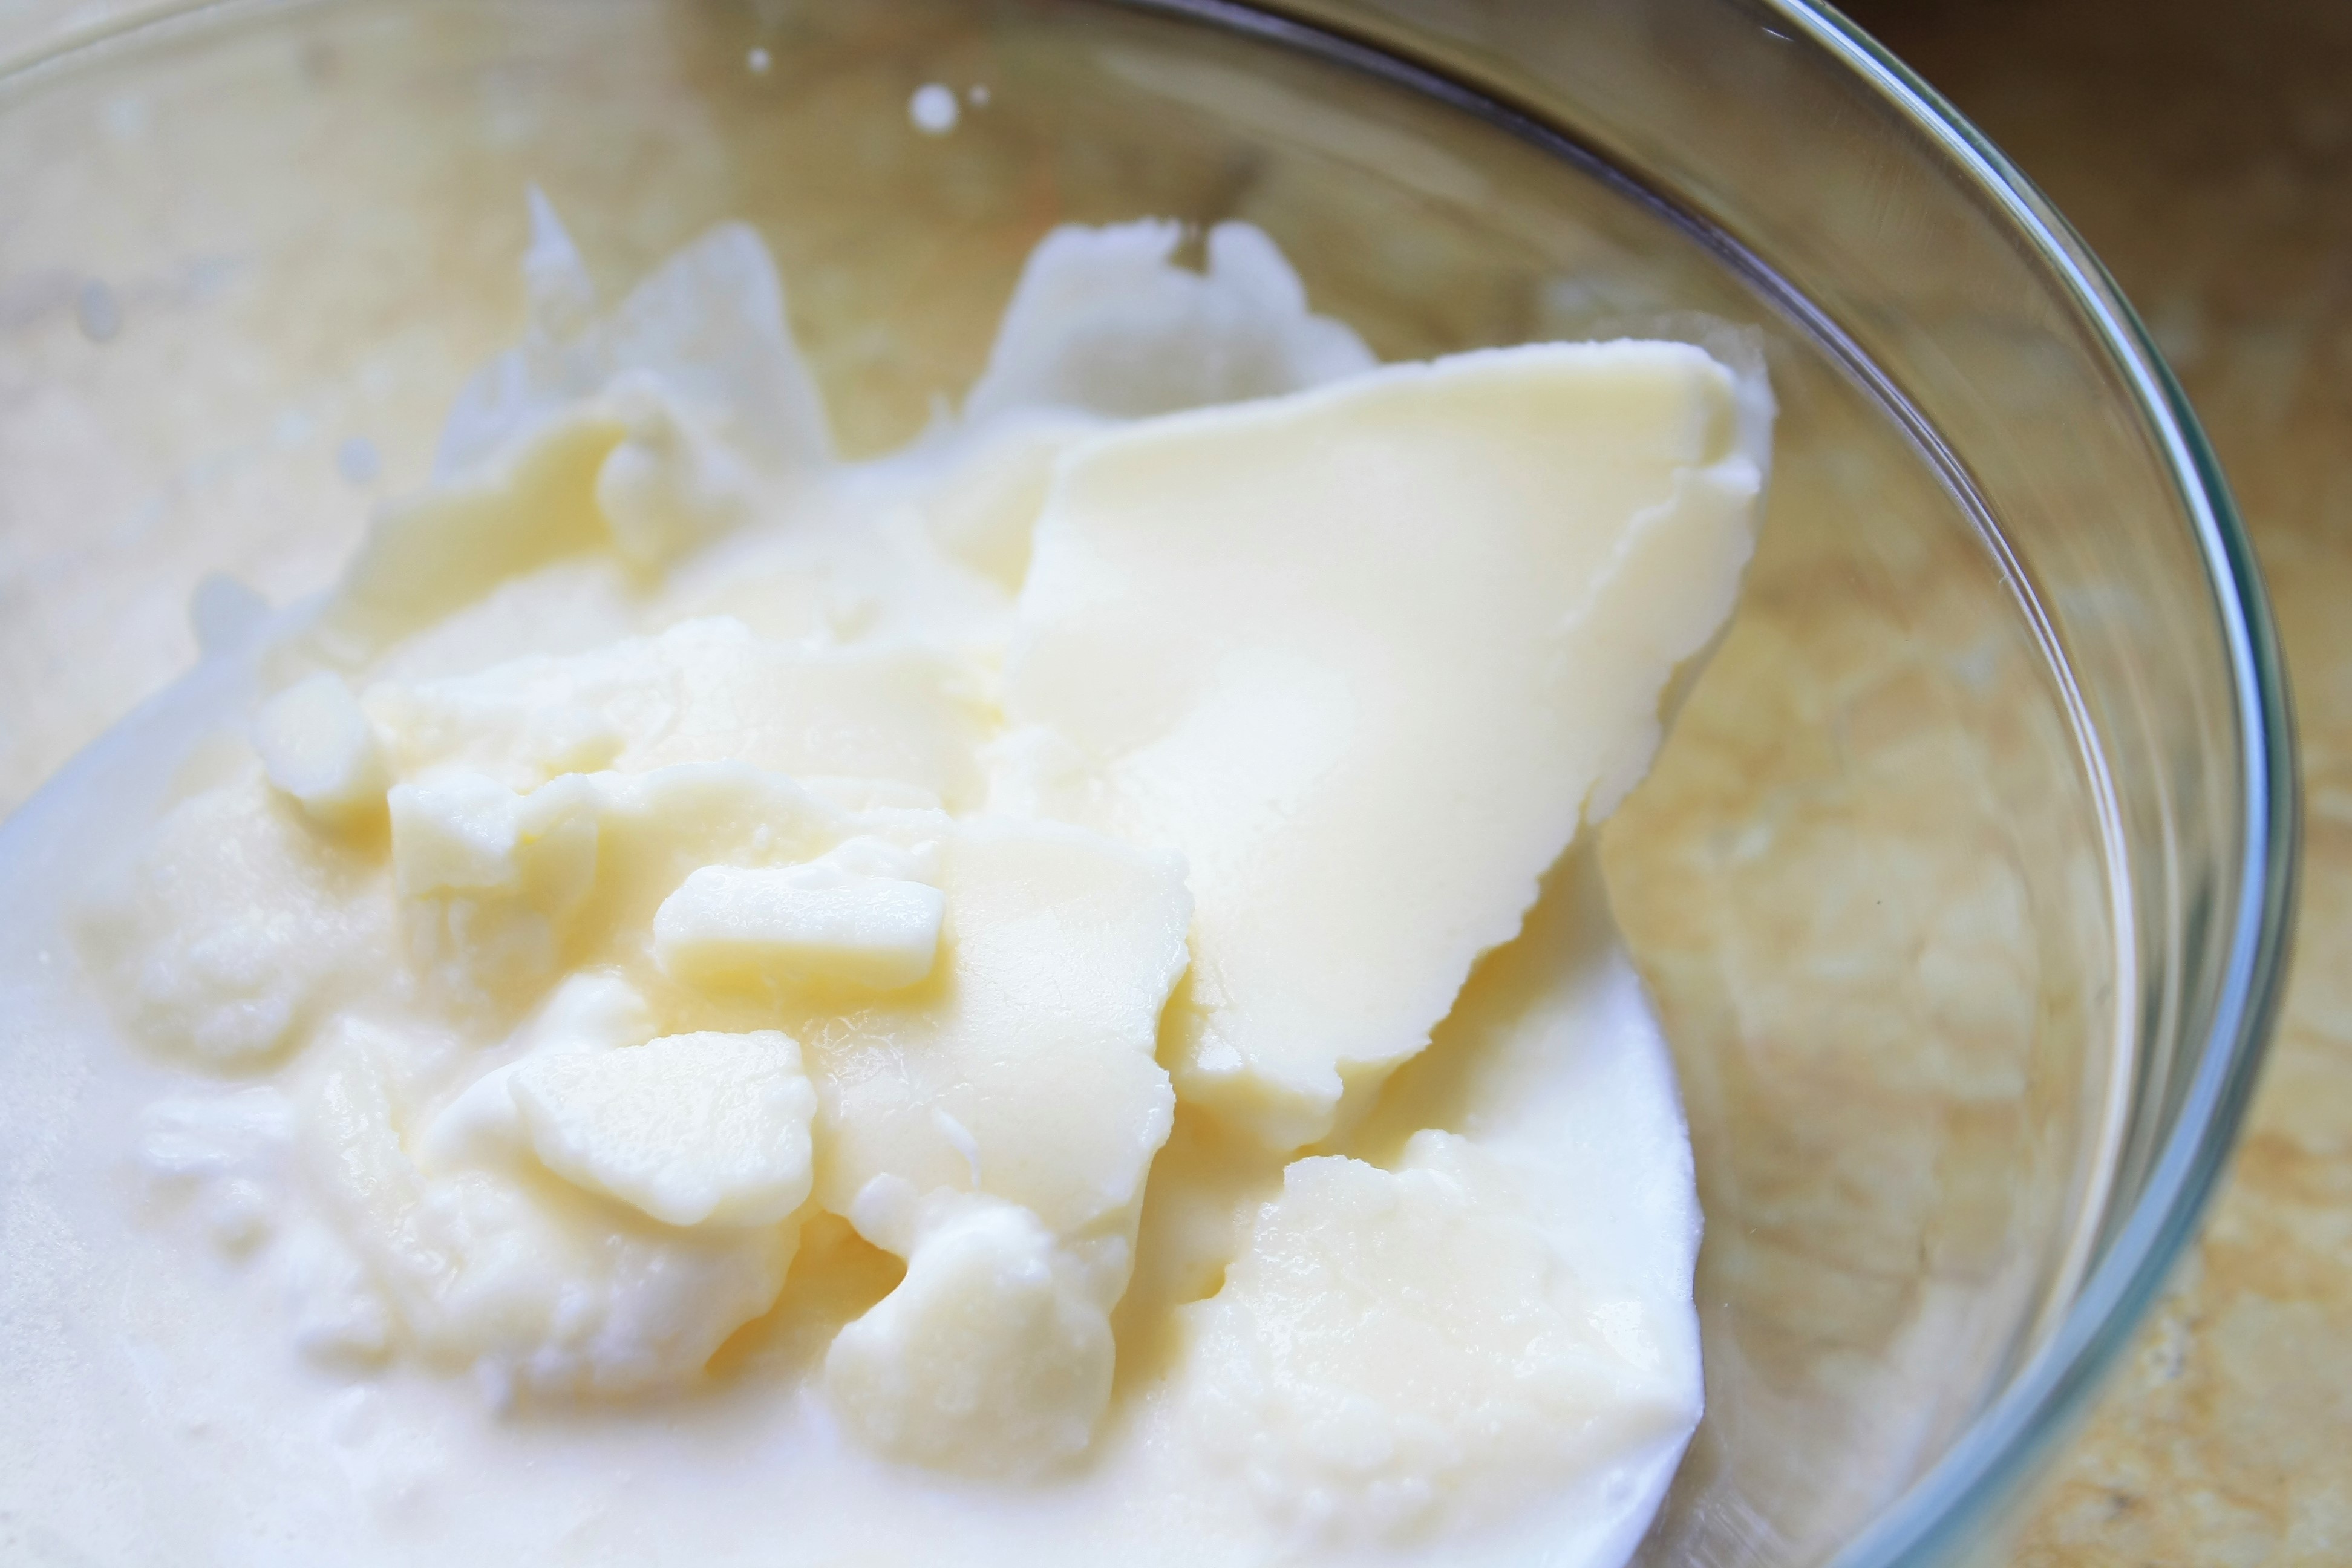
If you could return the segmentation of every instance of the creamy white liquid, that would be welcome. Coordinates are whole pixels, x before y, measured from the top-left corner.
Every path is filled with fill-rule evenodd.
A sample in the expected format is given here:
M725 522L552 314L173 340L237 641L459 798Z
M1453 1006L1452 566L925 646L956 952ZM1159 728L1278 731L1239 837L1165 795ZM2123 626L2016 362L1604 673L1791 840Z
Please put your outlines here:
M1602 1568L1625 1559L1657 1506L1698 1412L1698 1339L1690 1298L1700 1219L1669 1057L1610 918L1587 837L1553 871L1518 938L1485 958L1426 1052L1402 1068L1360 1121L1319 1149L1392 1167L1415 1131L1454 1131L1513 1162L1532 1221L1588 1297L1642 1303L1688 1419L1508 1509L1392 1536L1255 1496L1236 1456L1202 1440L1171 1337L1174 1309L1202 1294L1202 1268L1241 1245L1233 1221L1279 1191L1281 1159L1202 1142L1200 1118L1183 1110L1148 1191L1133 1285L1118 1310L1118 1377L1109 1413L1082 1461L1037 1481L969 1480L876 1458L843 1434L814 1376L834 1332L891 1283L837 1217L811 1224L776 1311L737 1335L700 1383L613 1402L528 1400L400 1358L357 1370L299 1351L307 1229L319 1224L267 1074L209 1080L127 1043L67 932L87 876L227 750L255 702L260 647L221 650L72 763L0 831L0 1554L38 1563L639 1564L1487 1563ZM687 556L654 588L599 566L551 568L398 648L383 668L410 677L473 668L538 645L569 652L719 608L772 637L911 637L986 656L1004 641L1005 586L894 543L893 510L950 473L987 427L839 477L830 503L782 528L756 523ZM1255 324L1247 288L1207 312L1257 350L1274 384L1184 385L1184 366L1150 361L1155 331L1199 331L1178 282L1150 309L1011 329L972 404L1008 420L1084 381L1141 387L1145 410L1349 374L1345 331L1295 311ZM495 417L457 447L505 438Z
M787 1368L641 1411L593 1407L497 1415L468 1384L411 1371L352 1380L320 1373L289 1348L284 1287L265 1252L240 1263L205 1240L207 1215L156 1191L136 1149L142 1111L192 1086L125 1053L35 900L11 906L0 961L10 1091L0 1110L10 1263L0 1281L0 1314L9 1325L6 1503L11 1546L70 1546L92 1562L283 1564L446 1563L713 1564L1390 1562L1610 1564L1630 1552L1671 1477L1683 1437L1634 1455L1492 1530L1408 1548L1300 1551L1269 1533L1230 1478L1202 1465L1150 1394L1119 1415L1093 1463L1065 1481L1013 1490L944 1479L870 1461L843 1443ZM1496 1098L1460 1123L1540 1142L1574 1227L1562 1240L1583 1279L1628 1292L1687 1292L1698 1224L1670 1063L1633 973L1610 931L1590 863L1581 856L1563 869L1524 939L1489 963L1492 1029L1454 1030L1427 1076L1486 1080ZM60 849L106 830L68 794L54 790L12 822L0 868L10 887Z

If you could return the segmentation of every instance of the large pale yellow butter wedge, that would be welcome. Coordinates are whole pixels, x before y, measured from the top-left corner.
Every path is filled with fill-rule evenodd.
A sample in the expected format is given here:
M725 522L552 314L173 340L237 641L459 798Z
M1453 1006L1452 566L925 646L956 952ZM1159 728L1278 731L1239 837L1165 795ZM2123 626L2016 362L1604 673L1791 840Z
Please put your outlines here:
M998 777L999 798L1187 856L1196 906L1190 984L1171 1018L1171 1065L1179 1092L1278 1149L1303 1146L1331 1132L1349 1089L1366 1090L1424 1046L1480 953L1509 939L1580 823L1604 814L1645 769L1660 737L1660 704L1678 667L1706 647L1727 616L1751 543L1762 425L1732 374L1701 349L1675 342L1529 346L1397 367L1288 397L1172 416L1090 439L1064 457L1039 522L1006 674L1004 710L1026 734L999 753L1022 778Z

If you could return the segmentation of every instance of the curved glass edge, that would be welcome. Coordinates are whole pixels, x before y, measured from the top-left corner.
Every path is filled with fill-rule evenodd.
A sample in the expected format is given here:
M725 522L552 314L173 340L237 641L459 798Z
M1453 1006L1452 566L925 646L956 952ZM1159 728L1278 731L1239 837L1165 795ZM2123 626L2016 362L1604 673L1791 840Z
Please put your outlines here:
M168 29L197 15L224 8L220 0L152 0L148 3L130 5L111 15L79 24L68 22L12 51L0 51L0 86L10 86L51 66L85 57L121 38Z
M2055 271L2067 296L2107 349L2163 451L2195 533L2231 671L2244 805L2236 905L2211 1022L2173 1124L2119 1226L2038 1350L1943 1458L1835 1557L1833 1568L1884 1568L1943 1562L1972 1543L2081 1413L2168 1278L2225 1170L2280 1000L2294 901L2300 824L2294 730L2284 672L2259 570L2225 480L2193 412L2139 320L2087 246L2026 177L1949 104L1844 17L1818 0L1760 0L1933 142ZM1317 51L1479 112L1565 155L1676 222L1752 282L1912 423L1926 457L1935 462L1942 446L1901 395L1809 300L1790 296L1736 240L1467 71L1424 71L1410 61L1410 41L1363 36L1317 11L1301 18L1285 0L1120 0L1132 7L1209 20ZM2132 910L2119 900L2116 913L2127 933ZM2078 711L2078 734L2096 739Z
M2294 722L2284 665L2255 555L2217 459L2189 402L2143 324L2103 265L2033 184L1950 104L1843 16L1818 0L1765 1L1937 142L1958 166L2036 246L2105 342L2165 450L2198 536L2231 661L2240 726L2245 816L2231 941L2213 1020L2175 1124L2130 1213L2048 1342L1929 1473L1839 1554L1834 1568L1943 1561L1972 1544L1982 1524L2024 1486L2032 1468L2082 1415L2169 1277L2224 1173L2283 995L2299 871L2300 802Z

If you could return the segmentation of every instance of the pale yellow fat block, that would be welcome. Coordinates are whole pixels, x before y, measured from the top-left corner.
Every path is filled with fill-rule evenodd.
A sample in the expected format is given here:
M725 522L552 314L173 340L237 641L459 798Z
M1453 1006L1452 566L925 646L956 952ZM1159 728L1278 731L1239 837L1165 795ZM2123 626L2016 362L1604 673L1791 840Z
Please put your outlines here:
M946 900L937 889L911 879L843 874L822 866L762 870L715 866L699 868L657 910L653 927L656 960L667 974L688 984L704 985L798 984L886 992L919 983L933 969Z
M670 1226L767 1226L792 1216L809 1194L812 1176L810 1126L817 1103L795 1041L775 1030L737 1034L700 1031L606 1052L552 1055L524 1062L511 1078L510 1090L533 1151L548 1168L585 1189L610 1196Z
M331 827L350 826L380 814L391 781L379 744L362 710L340 677L322 670L276 694L257 711L253 742L273 784L297 801L312 818Z
M564 773L605 770L637 773L682 763L739 761L801 779L833 775L898 782L954 809L974 805L982 785L972 756L990 718L970 676L944 655L904 646L822 649L761 637L732 618L710 616L575 655L524 657L467 674L410 683L381 682L364 691L362 702L399 773L463 765L526 790Z
M940 1193L891 1245L909 1258L906 1278L884 1300L841 1331L824 1359L824 1385L834 1410L867 1447L894 1459L982 1477L1016 1478L1037 1474L1073 1459L1087 1449L1110 1396L1115 1347L1105 1305L1084 1268L1028 1210L995 1200Z
M1522 1215L1507 1167L1469 1140L1431 1130L1414 1136L1397 1172L1336 1156L1295 1161L1215 1296L1182 1310L1183 1377L1203 1448L1221 1468L1240 1470L1297 1523L1370 1540L1523 1502L1613 1453L1630 1453L1686 1426L1696 1413L1692 1394L1669 1370L1660 1342L1672 1326L1642 1300L1598 1297L1582 1287L1541 1232Z
M1181 862L1061 825L977 818L953 823L940 837L939 880L946 912L939 970L923 984L844 1005L823 995L785 992L777 1006L781 1025L804 1041L811 1074L830 1088L820 1128L817 1201L844 1215L873 1178L889 1174L916 1188L983 1193L1028 1208L1061 1238L1115 1242L1117 1300L1146 1174L1172 1122L1173 1095L1153 1052L1161 1009L1186 961L1184 932L1191 911Z
M1700 349L1675 342L1534 345L1379 370L1324 389L1158 420L1095 437L1064 457L1038 525L1005 678L1004 710L1024 731L999 751L999 792L1026 807L1187 855L1195 905L1190 978L1169 1018L1169 1060L1180 1093L1276 1148L1301 1147L1331 1133L1350 1091L1365 1092L1424 1046L1479 954L1508 939L1580 823L1606 813L1645 768L1660 737L1660 701L1677 666L1705 647L1727 616L1750 546L1761 456L1744 449L1734 375Z

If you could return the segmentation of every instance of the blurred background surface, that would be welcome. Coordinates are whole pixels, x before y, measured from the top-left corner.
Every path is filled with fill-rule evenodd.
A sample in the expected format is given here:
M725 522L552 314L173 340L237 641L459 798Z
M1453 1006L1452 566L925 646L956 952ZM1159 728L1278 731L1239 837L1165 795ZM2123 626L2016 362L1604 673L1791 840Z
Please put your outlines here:
M2024 1568L2344 1563L2352 1555L2352 5L2336 0L1851 0L1847 12L1954 102L2040 184L2101 256L2146 319L2192 400L2231 479L2266 572L2294 680L2305 771L2306 860L2294 982L2233 1173L2187 1264L2027 1520L2008 1556Z

